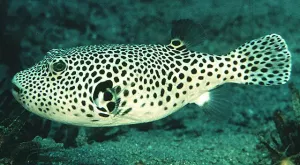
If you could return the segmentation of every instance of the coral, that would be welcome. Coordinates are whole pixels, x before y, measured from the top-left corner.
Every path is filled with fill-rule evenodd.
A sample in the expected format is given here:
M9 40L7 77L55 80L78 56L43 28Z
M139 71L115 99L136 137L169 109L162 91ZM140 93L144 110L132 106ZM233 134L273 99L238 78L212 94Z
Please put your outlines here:
M297 90L294 84L290 84L289 87L292 93L292 101L293 109L295 116L296 120L300 123L300 94L299 90Z
M291 91L292 96L293 112L292 114L284 113L279 110L275 111L273 115L273 120L275 124L276 128L276 132L274 131L270 132L270 136L271 142L269 142L264 138L260 136L260 140L265 147L266 147L270 154L273 163L293 165L294 164L300 164L300 122L299 118L300 108L300 96L299 92L293 84L290 84L289 87Z
M33 165L39 162L44 162L63 161L59 158L55 158L47 156L43 156L43 152L44 153L55 149L49 148L45 148L41 147L40 143L32 139L38 135L42 136L45 132L44 129L46 124L37 124L37 122L42 121L33 118L29 118L30 115L26 110L20 111L20 107L12 97L9 90L7 90L7 77L3 77L0 81L0 122L0 164L11 165L26 165L28 164Z

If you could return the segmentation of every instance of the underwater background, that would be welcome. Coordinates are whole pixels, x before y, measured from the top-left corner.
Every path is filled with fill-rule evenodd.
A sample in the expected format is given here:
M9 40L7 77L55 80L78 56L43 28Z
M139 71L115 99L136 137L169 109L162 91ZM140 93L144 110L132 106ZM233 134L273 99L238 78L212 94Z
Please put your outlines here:
M280 163L300 164L300 91L300 49L299 45L300 41L300 1L296 0L277 1L273 0L233 0L229 1L223 0L88 0L0 0L0 140L0 165L33 165L37 164L52 165L172 165L264 165ZM43 58L47 51L54 48L67 48L82 45L109 44L115 43L130 44L168 44L171 37L172 20L187 19L195 23L196 28L189 30L194 40L192 44L194 50L207 53L222 55L246 42L268 34L276 33L281 35L285 40L291 52L293 64L291 80L285 85L265 87L227 84L217 91L220 97L211 103L212 114L204 113L203 109L192 104L161 120L149 123L107 128L86 128L66 125L43 119L24 110L13 98L10 92L10 80L15 73L31 66Z

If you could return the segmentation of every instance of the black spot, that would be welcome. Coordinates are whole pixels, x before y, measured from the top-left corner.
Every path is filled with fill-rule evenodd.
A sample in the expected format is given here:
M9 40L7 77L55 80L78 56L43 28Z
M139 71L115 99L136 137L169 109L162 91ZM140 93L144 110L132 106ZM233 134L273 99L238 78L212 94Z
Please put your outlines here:
M118 77L114 77L114 81L117 82L119 82L119 78Z
M142 90L143 90L143 85L139 85L139 89Z
M126 70L123 70L121 74L122 78L123 77L127 74Z
M85 116L89 117L93 117L93 115L92 114L88 114Z
M86 102L83 100L82 99L81 104L84 106L86 106Z
M109 102L108 104L107 102L107 107L110 112L112 112L114 110L115 106L115 102Z
M167 90L170 91L171 91L173 86L171 85L173 84L169 84Z
M256 58L261 58L262 56L262 54L258 54L257 53Z
M160 96L163 97L165 92L165 91L162 87L161 91Z
M231 59L227 57L226 59L225 57L225 61L230 61Z
M253 72L257 70L258 68L255 66L254 65L251 69L252 72L253 70Z
M192 74L196 74L197 72L197 71L194 67L191 71Z
M179 83L177 86L177 89L181 89L183 87L183 83Z
M130 64L129 69L133 69L134 67L135 66L131 65Z
M112 73L111 72L107 72L107 77L110 78L112 77Z
M191 66L192 66L198 62L197 59L194 59L191 64Z
M181 46L175 49L178 50L183 50L187 47L184 45Z
M135 95L137 91L134 89L132 91L132 95Z
M190 62L190 59L184 59L182 60L186 63Z
M246 62L246 58L243 58L239 61L243 63Z
M212 76L214 74L212 72L208 72L207 74L208 76Z
M176 63L179 67L180 66L183 64L179 61L176 61Z
M253 61L254 60L254 56L252 56L248 58L248 61Z
M166 100L168 103L171 99L171 97L169 96L168 97L167 95Z
M179 76L180 79L183 79L184 78L184 74L182 73L180 73Z
M160 101L158 102L158 106L160 106L164 103L161 101Z
M166 80L167 79L163 78L161 83L163 84L161 85L165 85L166 84ZM145 80L146 80L145 78L144 83L145 84L146 84Z
M112 100L113 96L111 93L106 91L104 94L104 101L108 101Z
M155 93L153 93L153 97L156 98L157 98L157 94Z
M123 112L122 115L123 116L127 114L131 111L132 111L132 108L129 108Z
M99 113L97 114L101 117L109 117L109 114Z
M273 65L270 63L268 63L264 66L268 67L272 67Z
M263 68L262 67L261 72L266 73L268 70L269 69Z
M177 77L173 77L173 80L172 80L175 84L177 80Z
M122 62L122 64L125 68L127 65L127 63L126 62Z
M104 74L105 72L102 68L99 72L100 74Z
M170 80L172 78L173 74L173 72L170 72L168 76L168 80Z
M89 110L94 111L94 109L92 105L91 104L87 107L89 107Z
M209 64L208 63L207 68L213 68L213 65Z
M159 85L159 81L156 81L155 84L156 87L159 87L160 83Z
M188 67L187 66L183 66L183 68L186 72L188 69ZM177 72L181 71L177 68L174 70Z
M97 75L97 72L95 71L91 73L91 76L94 77ZM75 72L75 74L76 74L76 73Z

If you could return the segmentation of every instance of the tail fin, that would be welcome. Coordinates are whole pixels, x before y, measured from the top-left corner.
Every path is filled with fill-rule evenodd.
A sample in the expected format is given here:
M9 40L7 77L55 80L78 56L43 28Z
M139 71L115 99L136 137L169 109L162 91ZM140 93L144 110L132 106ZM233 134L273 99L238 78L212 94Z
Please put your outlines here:
M252 85L274 85L285 84L289 80L291 72L291 57L290 53L284 40L280 35L275 34L271 34L258 39L256 39L244 44L235 50L229 53L225 59L226 60L237 64L239 67L237 70L239 78L235 79L234 82L238 83L242 83Z

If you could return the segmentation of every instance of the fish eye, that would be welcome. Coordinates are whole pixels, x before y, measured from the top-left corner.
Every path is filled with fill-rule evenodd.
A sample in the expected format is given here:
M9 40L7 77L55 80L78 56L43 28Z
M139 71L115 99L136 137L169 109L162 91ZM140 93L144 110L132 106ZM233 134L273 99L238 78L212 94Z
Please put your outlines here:
M67 66L67 65L63 60L59 60L59 61L53 63L52 66L53 71L57 72L61 72L65 70Z

